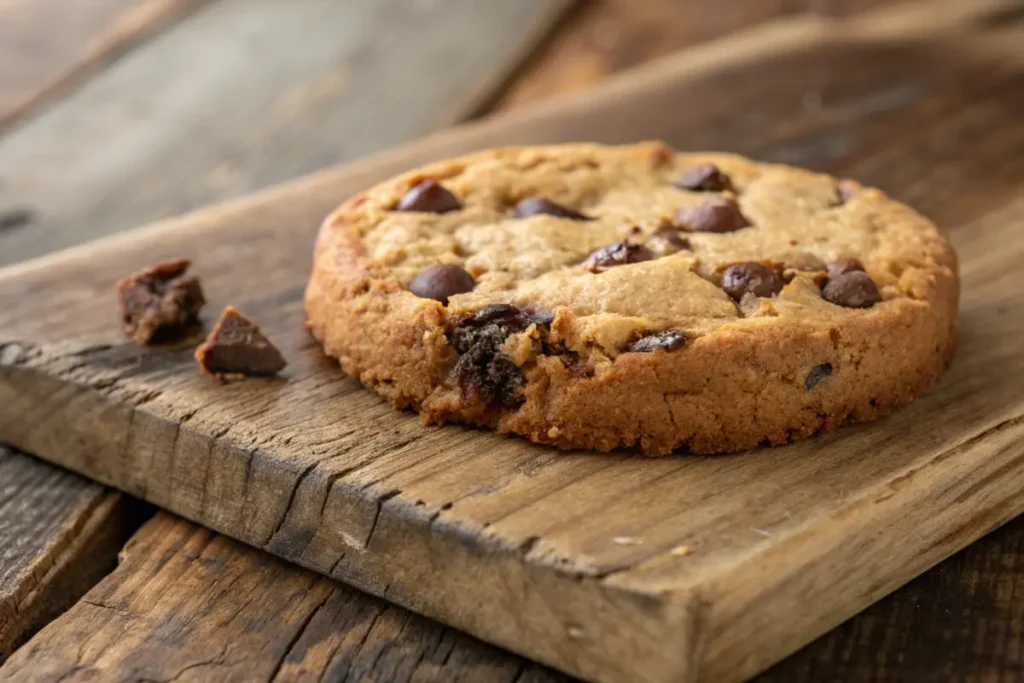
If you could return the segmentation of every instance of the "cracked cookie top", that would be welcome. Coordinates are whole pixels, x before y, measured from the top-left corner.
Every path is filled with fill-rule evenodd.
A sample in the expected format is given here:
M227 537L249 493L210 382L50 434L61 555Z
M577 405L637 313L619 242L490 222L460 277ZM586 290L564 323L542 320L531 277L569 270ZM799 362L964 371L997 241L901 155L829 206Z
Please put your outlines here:
M735 155L712 153L677 153L660 142L621 147L588 144L495 150L444 162L395 178L351 199L329 221L355 232L361 268L387 273L388 280L433 306L443 306L449 321L467 321L488 305L510 305L530 315L549 315L556 340L575 352L613 358L624 352L676 351L688 340L709 335L726 326L827 325L884 309L919 304L930 296L937 271L955 271L955 256L939 230L928 220L879 191L826 175L780 165L760 164ZM525 324L514 334L529 334Z

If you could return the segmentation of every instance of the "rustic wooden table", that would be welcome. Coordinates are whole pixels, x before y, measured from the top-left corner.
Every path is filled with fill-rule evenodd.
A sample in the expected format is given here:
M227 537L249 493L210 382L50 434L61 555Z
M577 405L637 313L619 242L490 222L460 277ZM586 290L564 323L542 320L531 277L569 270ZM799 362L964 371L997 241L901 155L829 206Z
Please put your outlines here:
M752 34L813 12L833 17L902 10L880 0L753 0L709 6L702 0L522 0L516 3L479 3L474 0L350 0L105 0L69 4L56 0L0 0L0 266L266 187L327 165L347 161L483 113L514 108L600 82L611 74L678 50L695 50L726 34ZM293 566L26 456L0 447L0 663L0 680L219 680L558 681L561 675L330 580ZM763 681L1024 680L1024 523L1019 518L943 563L760 676ZM964 25L1020 33L1024 7L965 2ZM860 126L911 90L866 92L861 109L844 113ZM1021 155L1019 130L1005 137L1006 171ZM990 86L1021 91L1021 80L991 82ZM820 94L808 91L803 106L821 108ZM864 65L865 84L884 65Z

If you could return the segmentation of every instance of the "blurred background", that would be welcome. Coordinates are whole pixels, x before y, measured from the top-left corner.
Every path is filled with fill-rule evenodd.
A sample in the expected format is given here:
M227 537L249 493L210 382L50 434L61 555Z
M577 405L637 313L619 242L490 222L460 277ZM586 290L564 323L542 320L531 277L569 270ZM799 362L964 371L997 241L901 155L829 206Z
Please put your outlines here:
M464 120L588 88L615 73L687 47L768 22L808 14L842 18L899 0L480 0L2 0L0 10L0 265L238 196L389 147Z

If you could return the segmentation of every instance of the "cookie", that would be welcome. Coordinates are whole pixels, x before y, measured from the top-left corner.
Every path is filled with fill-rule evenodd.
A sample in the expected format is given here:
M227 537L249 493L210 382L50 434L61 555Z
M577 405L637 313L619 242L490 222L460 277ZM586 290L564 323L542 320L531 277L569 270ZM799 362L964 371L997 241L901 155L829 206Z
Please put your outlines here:
M500 149L445 161L393 178L347 200L321 227L305 301L308 329L349 374L401 408L418 410L425 423L462 422L562 447L601 450L637 447L647 454L728 452L794 441L854 421L871 419L911 400L934 381L951 360L956 343L959 286L955 253L935 224L877 190L814 172L717 153L677 153L660 142L617 147L588 144Z

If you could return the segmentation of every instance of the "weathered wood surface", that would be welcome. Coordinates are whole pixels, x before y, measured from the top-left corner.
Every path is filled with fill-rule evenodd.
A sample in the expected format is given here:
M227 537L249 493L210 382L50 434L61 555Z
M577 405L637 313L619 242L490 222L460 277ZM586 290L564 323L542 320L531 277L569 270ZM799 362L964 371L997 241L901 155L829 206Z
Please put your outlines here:
M63 616L48 626L0 668L0 681L247 681L303 681L417 683L557 683L567 678L341 584L247 548L234 541L161 512L146 524L125 548L120 566Z
M772 19L789 17L809 12L825 16L847 16L900 0L746 0L735 2L710 3L706 0L590 0L577 4L565 26L525 65L522 76L500 97L499 108L506 109L594 86L611 74L720 36L753 26Z
M264 187L428 133L479 108L549 29L573 0L518 0L514 2L371 0L336 2L326 0L220 0L203 6L188 19L142 45L41 114L0 139L0 214L15 210L30 212L32 222L6 236L0 264L11 263L67 245L69 234L78 243Z
M865 683L926 683L934 681L962 681L974 683L1009 683L1024 679L1024 599L1024 518L1018 518L974 544L876 604L757 678L758 683L815 683L822 682Z
M424 683L568 683L566 677L364 594L161 513L134 536L118 569L0 668L0 681L171 680L301 681L313 678L334 683L370 680ZM1015 681L1024 676L1024 652L1020 646L1024 623L1024 604L1018 599L1024 589L1024 518L1018 518L892 594L755 679L759 683L898 683L949 680L985 682Z
M42 462L0 447L0 662L33 633L70 606L100 578L114 567L118 551L134 529L138 511L124 496Z
M1001 174L1000 182L997 182L995 188L976 187L978 185L978 168L994 167L1001 172L1009 164L1001 155L1007 153L1007 150L1013 150L1014 141L1020 139L1014 136L1015 131L1019 132L1011 123L1007 126L1000 117L1006 117L1008 109L1010 112L1014 111L1013 107L1019 107L1019 102L1012 99L1014 92L1020 91L1015 62L1007 56L1006 48L1012 46L1019 36L1006 33L1005 30L991 29L985 34L983 42L982 40L929 41L909 45L894 45L866 39L866 44L844 45L841 49L828 52L826 62L831 65L822 75L823 78L833 68L837 72L835 75L841 82L835 87L835 90L822 94L822 107L807 107L811 111L793 117L788 122L793 128L781 132L789 135L781 135L779 131L762 130L763 135L762 141L773 142L773 134L777 145L779 137L791 145L792 141L801 141L809 136L813 139L815 135L833 133L832 131L853 132L852 122L859 122L858 133L874 133L874 137L868 136L868 145L857 150L858 154L852 161L849 158L841 158L843 155L822 153L822 150L804 152L809 158L807 163L856 174L857 163L864 163L864 159L872 160L871 164L868 164L868 173L859 173L869 181L876 182L898 194L905 194L916 189L918 193L917 203L936 209L932 213L954 226L973 222L972 229L978 226L984 229L988 220L984 218L987 211L999 214L1000 211L1006 215L995 216L1005 224L1007 217L1012 218L1018 209L1006 204L1007 191L1017 190L1018 174L1019 168L1005 178ZM873 74L877 78L877 72L892 65L888 62L896 57L911 58L910 61L914 63L903 69L897 70L889 78L898 82L898 79L912 80L915 73L920 80L928 59L935 57L948 59L956 68L952 72L937 76L929 73L927 83L929 97L939 91L945 99L939 98L939 102L944 104L940 111L945 111L947 117L951 117L951 119L948 120L948 125L963 125L957 117L962 117L965 107L962 98L979 94L976 90L958 94L953 93L953 86L961 82L968 82L974 73L973 69L977 69L977 72L988 74L989 84L985 87L1000 91L997 95L987 92L987 90L982 90L984 97L976 98L978 104L988 117L994 117L997 124L996 126L1007 134L1004 139L1009 147L996 147L994 144L982 148L988 150L988 154L977 154L976 160L965 161L963 158L964 154L959 148L926 149L922 157L897 165L897 170L890 169L891 162L887 161L886 163L880 163L878 158L886 159L887 156L891 156L890 148L883 147L886 141L879 138L884 127L878 124L904 123L909 130L904 143L926 147L929 140L924 139L923 131L912 130L914 121L919 121L921 114L930 110L921 111L922 101L934 106L934 101L921 95L883 103L884 107L875 102L871 107L861 107L859 111L850 104L865 104L856 102L859 87L862 94L867 83L859 82L856 77L858 73L851 65L857 65L862 69L866 59L869 66L873 65L877 71ZM426 155L442 153L453 144L462 144L462 145L482 144L488 140L488 136L522 133L522 128L517 129L516 126L533 126L533 135L536 135L538 139L558 139L560 125L579 131L581 124L586 136L586 125L597 125L588 117L585 121L578 110L585 106L596 109L592 119L597 119L599 124L608 125L608 118L615 118L609 115L611 108L605 109L583 99L569 104L567 113L563 108L562 115L569 119L558 123L549 123L549 128L536 128L545 115L551 116L551 109L538 115L526 115L501 124L492 124L457 134L463 137L443 136L418 147L418 153ZM383 167L400 161L393 155L370 163L357 170L349 172L352 175L332 174L315 180L307 186L302 196L310 202L318 202L318 201L328 201L328 195L325 194L317 198L318 191L344 193L346 179L352 184L368 176L386 170ZM440 503L441 498L438 498L437 495L422 499L425 502L421 507L427 511L424 516L438 514L437 519L443 520L441 523L435 524L435 527L465 521L465 515L472 516L475 508L477 513L486 512L489 505L492 511L500 510L500 502L497 501L503 496L495 496L494 492L476 491L470 496L469 503L478 503L470 506L469 510L461 515L463 519L451 519L460 516L459 513L462 513L463 501L455 501L456 505L450 510L443 510L444 505ZM288 532L289 528L303 531L302 527L308 521L300 519L304 505L308 506L309 502L302 502L312 495L315 502L318 487L321 492L324 484L323 481L316 482L324 472L312 465L308 469L294 469L291 472L297 475L301 470L307 475L303 478L303 485L292 490L290 486L283 487L286 494L289 489L293 491L293 504L291 513L282 515L279 522L281 522L281 531ZM296 192L293 196L298 196L297 188L283 190L266 203L248 207L241 206L217 214L208 214L192 227L193 235L208 231L217 227L219 233L226 219L250 220L269 209L270 205L278 201L289 192ZM374 544L384 544L382 540L381 522L394 523L394 516L402 516L400 505L405 495L416 495L417 490L434 494L443 494L445 487L455 487L459 482L449 481L434 482L433 488L429 485L429 477L428 477L428 486L420 486L415 480L411 492L394 497L382 506L380 516L374 512L375 525ZM573 467L579 467L579 463L589 464L601 461L598 458L565 458L565 459L557 459L536 458L540 463L539 475L534 475L541 480L538 483L543 486L556 483L559 472L551 472L552 469L562 470L561 474L564 476L568 474L565 470ZM946 158L951 158L950 167L945 170L945 175L938 178L943 182L938 185L943 188L943 183L950 183L958 189L957 197L932 195L928 188L917 188L914 183L922 177L928 178L928 172L934 167L936 159L945 160ZM663 137L692 140L701 130L701 122L697 117L675 123L660 123L660 131L650 127L650 122L645 122L643 125L648 126L644 130L649 130L652 134L661 134ZM92 280L91 286L98 286L103 279L99 267L93 268L87 263L86 251L60 260L65 266L71 266L77 276L87 276L85 281ZM682 99L685 94L681 85L685 85L687 88L699 87L703 83L699 69L696 72L693 71L684 71L681 78L676 74L676 78L670 79L675 88L666 88L662 83L660 88L673 91L671 94L660 93L659 97L663 97L662 103L670 103L672 96ZM775 548L777 550L781 545L800 548L800 535L789 521L780 525L779 529L772 529L773 538L758 542L771 546L771 548ZM607 503L612 492L602 491L602 486L614 485L615 478L605 475L602 482L583 482L576 486L575 491L588 490L597 494L593 501L595 508ZM963 537L955 536L946 542L953 547L964 542L978 533L980 529L1000 521L1008 511L998 507L986 510L990 517L978 529L965 529ZM321 470L327 470L328 477L335 476L333 480L335 485L330 496L325 495L319 502L322 503L320 510L330 515L331 501L334 500L337 503L336 489L340 488L336 483L341 482L343 485L348 474L354 473L342 473L340 470L332 470L329 467L322 467ZM788 66L794 73L799 70L801 58L806 59L806 55L800 55L800 50L793 46L796 54L772 54L776 60L781 60L781 64L777 61L772 62L770 65L777 69ZM559 538L556 530L555 534L544 534L543 539L528 544L531 549L551 552L560 550L557 546L560 543L564 546L565 538ZM600 585L596 591L614 596L614 586L618 584L621 588L624 581L631 571L621 570L618 573L613 573L602 582L596 581ZM266 444L252 443L252 483L266 487L266 481L260 481L260 456L266 455L262 448L266 448ZM822 511L829 514L849 513L852 506L849 505L851 497L856 497L849 491L840 491L840 498L845 500L829 501L829 505L837 503L830 508ZM549 519L557 518L559 515L550 512L557 507L562 515L565 507L557 504L564 499L556 496L557 500L542 501L542 505L529 512L540 517L542 513ZM702 76L710 76L710 71L721 69L722 65L720 58L722 57L723 52L728 56L730 50L711 51L711 58L704 54L705 63L698 64L709 71ZM941 556L934 553L949 551L949 547L941 545L932 549L930 557L928 554L916 558L916 562L905 566L908 573L928 562L933 561ZM311 209L309 207L300 207L297 215L289 215L287 210L279 209L277 214L271 214L260 218L266 222L283 218L295 218L303 220L303 224L305 224L305 220L312 218L304 213ZM503 444L499 444L498 462L503 469L510 460L512 463L519 462L506 444L516 442L504 442ZM920 486L923 486L922 480L927 475L917 474L915 477L898 481L904 481L905 488L900 491L901 495L894 495L897 499L908 493L908 488L911 493ZM897 463L892 470L875 479L881 486L880 482L885 481L885 475L902 470L913 471L913 465L918 458L911 457ZM135 374L134 378L127 378L131 382L140 381L143 388L149 383L143 380L153 379L152 376L146 377L152 368L137 367L132 370ZM730 552L716 554L713 551L709 557L700 558L696 568L714 564L715 560L729 559ZM818 493L835 493L836 486L842 486L835 477L835 472L829 472L826 477L828 480ZM149 399L143 411L152 414L151 411L160 407L163 401L173 398L166 395L160 397L142 396ZM440 470L445 466L445 458L437 459L437 462L413 465L416 474L423 474L438 465ZM973 366L968 369L968 377L957 376L953 386L965 390L971 387L962 385L981 380L972 380L970 376L979 369ZM181 436L186 436L191 433L193 437L195 429L203 429L203 418L200 416L200 419L196 420L196 415L189 420L189 425L181 431ZM100 360L102 362L104 360L117 362L117 348L99 354L112 352L106 358L96 358L96 351L81 358L85 362ZM100 381L99 386L115 395L127 388L124 380L103 386L104 382ZM198 445L201 446L203 444L192 442L191 444L187 444L188 448L175 448L182 454L198 456L198 462L202 462L202 455L195 448ZM942 464L947 467L965 459L966 453L954 452L952 454L948 454ZM101 321L86 332L90 338L90 342L103 337L104 332L99 328L106 324ZM984 481L984 472L977 471L968 473L966 479L958 483L967 488L978 479L972 480L972 476ZM943 440L949 435L941 433L930 437L932 439L929 443L935 449L933 452L940 452ZM22 352L16 346L5 349L4 357L9 362L22 356ZM106 410L106 414L98 413L93 416L100 422L110 418L115 423L119 417L116 410ZM59 442L63 438L68 436L36 434L31 438L43 441ZM595 563L600 567L600 562L609 562L609 555L614 556L616 552L622 552L622 548L616 548L610 553L605 549L603 557L594 557ZM316 546L317 537L320 535L312 532L316 527L315 521L304 530L310 532L310 543L306 547L308 551L310 546ZM279 476L280 472L275 475L273 466L264 464L263 479L272 481L274 476ZM613 95L621 95L621 84L608 90L604 95L607 99L603 103L606 106ZM777 49L779 41L786 42L792 39L788 34L776 35L769 45ZM981 428L985 426L983 418L979 417L982 414L968 411L964 414L979 421L973 426ZM443 548L445 544L458 544L461 538L442 538L437 542L437 548ZM118 251L126 251L126 243L108 245L107 250L114 255ZM593 137L606 137L621 134L621 130L610 131L609 129L605 129L603 136L599 130L591 135ZM71 396L72 401L77 403L80 410L83 406L88 407L88 401L84 400L85 391L82 396ZM636 476L635 484L641 485L646 472L625 472L625 476L630 476L630 474ZM520 475L518 484L516 475L509 482L512 488L525 487L526 483ZM861 434L861 438L853 445L870 446L870 434ZM1011 420L997 436L1007 436L1007 432L1012 432L1017 427ZM88 368L77 368L80 374L79 381L90 382ZM177 472L186 464L180 463L174 473L184 477L187 489L195 484L188 481L188 475ZM152 235L148 238L141 238L147 244L158 247L160 239ZM339 562L340 571L356 570L366 567L353 561L353 567L347 568ZM288 551L287 546L295 540L289 541L287 538L276 538L279 546ZM650 82L645 82L645 86L657 85L654 76L658 74L653 71L647 72ZM658 484L658 490L675 483L670 476ZM58 326L53 326L40 338L44 341L46 336L59 333ZM652 476L660 474L674 474L664 468L659 472L653 465L650 473ZM599 538L591 537L589 541L586 539L580 544L594 547ZM218 397L215 393L212 392L205 394L205 397L220 403L221 397ZM1004 402L1003 407L1010 412L1017 406L1011 401ZM899 442L886 445L886 451L901 449ZM533 553L534 564L545 564L543 558L537 558L542 553ZM885 584L875 587L873 593L876 596L888 587ZM739 145L729 145L742 151L751 151L750 147L744 147L741 139ZM262 231L254 220L252 235L256 235L258 237ZM400 584L409 585L410 579L415 580L415 576L403 576ZM646 104L650 105L652 96L649 93L639 98ZM11 271L16 276L19 269L22 274L19 279L32 272L22 268ZM681 506L678 509L669 511L684 516L688 512ZM235 225L234 232L251 237L249 233ZM388 468L387 462L372 462L373 467ZM185 385L190 381L185 372L181 373L179 378ZM495 461L488 461L486 458L480 461L479 468L481 469L487 464L495 464ZM756 81L756 74L748 73L748 86ZM339 388L345 391L349 390L339 385L321 387L337 391ZM698 553L690 553L687 563L698 559ZM506 539L496 536L500 548L500 541L507 540L508 526L503 531ZM620 463L609 464L609 469L620 468L619 475L622 474ZM980 253L985 259L991 256L983 251L975 252L975 257L978 258ZM321 449L330 444L330 439L319 441ZM1007 365L1007 372L1012 373L1016 369L1012 362ZM485 435L469 435L472 440L480 441ZM829 446L840 449L844 446L844 443L830 443ZM634 95L643 95L642 91L644 90L641 88L639 90L632 90L630 94ZM1000 491L993 491L993 500L999 501ZM791 90L780 94L780 101L783 96L793 97ZM985 481L989 485L1003 485L1005 482ZM284 262L295 255L279 255ZM478 481L486 485L487 481L482 481L486 474L478 475ZM589 588L591 582L581 580L580 585ZM410 522L415 526L415 513L406 513L414 517L406 522ZM789 86L792 90L794 85L807 84L799 80ZM260 298L260 293L255 291L251 296L258 300ZM321 432L314 436L318 438L331 435ZM567 608L571 614L572 606L557 605L559 608ZM910 553L914 548L901 549L900 552ZM460 619L465 619L465 615L456 615L456 624ZM458 568L464 573L471 570L464 566ZM677 461L676 464L677 471L685 468ZM388 420L384 416L387 411L374 415ZM986 488L978 488L975 493L987 492ZM982 122L989 127L993 122L987 119ZM985 321L985 314L976 318L983 323ZM300 346L304 341L297 338L295 346ZM214 456L223 458L226 455L223 451ZM783 146L785 154L792 154L792 151ZM855 575L857 570L863 570L862 566L852 568ZM229 430L223 436L228 438L233 438ZM676 125L675 131L666 128L668 125ZM519 520L525 526L528 523L531 523L531 520ZM281 297L279 301L287 304L287 297ZM995 390L999 393L999 381L995 382ZM308 563L313 562L304 557L297 558ZM316 363L310 363L308 369L315 369ZM270 306L273 302L264 301L263 306ZM390 542L396 542L398 539L390 535ZM852 465L856 469L857 463L846 462L847 465ZM638 106L637 111L645 111L645 107ZM762 490L747 481L748 486L754 486L754 489ZM899 453L897 459L902 458L907 454ZM259 243L251 251L259 251ZM222 423L218 431L229 425ZM200 510L205 511L205 505L200 504ZM272 538L283 534L271 533ZM455 562L464 561L464 558L456 558ZM380 489L380 484L387 484L388 480L379 483L378 490ZM929 399L934 406L937 399ZM894 558L894 561L902 560L902 556ZM972 409L984 408L984 406L974 406ZM102 308L94 307L94 311L101 311ZM859 600L864 600L865 596L857 596ZM1000 262L994 264L997 267L997 276ZM690 473L702 476L700 472L692 472ZM475 558L478 564L482 562L480 558ZM707 465L701 464L695 466L702 468ZM990 303L987 299L982 299L983 303ZM88 465L93 467L98 464L95 462ZM534 493L543 494L544 491L534 491ZM629 520L631 524L641 520ZM352 550L358 552L358 544ZM527 560L531 559L531 554L527 553ZM139 361L144 367L146 360ZM938 402L937 406L945 405L943 402ZM725 507L720 512L729 512ZM657 556L654 557L654 564L657 564ZM742 73L747 67L743 67L739 71ZM880 473L868 472L873 476ZM975 340L976 342L983 342L985 339ZM246 214L247 207L252 213ZM308 435L297 439L310 438ZM461 454L454 454L454 459L458 459L457 456ZM273 312L268 311L268 315L273 316ZM324 539L319 539L322 547ZM431 554L432 559L440 559ZM679 107L674 108L676 112L680 111ZM973 142L978 143L979 139L975 138ZM939 520L940 523L947 523L945 520ZM395 593L389 593L389 596L394 597ZM829 98L825 99L824 94L828 94ZM666 501L661 501L661 505L664 506ZM975 85L981 89L981 83ZM265 239L269 242L269 233ZM109 380L114 378L109 376L105 379ZM270 447L277 448L271 442ZM529 482L531 488L535 482ZM284 331L284 326L277 326ZM311 519L316 516L311 512ZM329 520L324 520L329 527ZM333 184L333 188L328 188L327 186ZM947 491L937 493L949 494ZM810 26L804 26L804 29L809 29ZM495 535L496 531L488 530ZM605 572L599 569L598 574ZM233 409L229 406L228 413ZM306 229L312 226L312 221ZM995 236L996 242L1000 236ZM984 367L981 368L984 377ZM169 374L175 374L169 369ZM780 454L790 451L780 451ZM364 480L361 483L371 483ZM513 572L512 578L517 578ZM412 601L407 596L406 601ZM995 64L1000 68L994 69ZM609 536L622 534L608 534ZM229 280L222 281L228 284ZM280 319L280 310L277 317ZM433 545L434 541L427 542ZM979 141L984 143L984 138ZM746 144L751 144L748 137L748 142ZM535 463L530 463L531 468ZM483 499L474 501L475 498ZM450 557L445 562L450 562ZM967 168L964 164L970 164ZM404 422L398 421L404 426ZM545 507L546 505L551 505L552 507ZM355 515L358 523L358 515ZM532 523L536 524L535 518ZM967 269L965 268L965 275L967 273ZM96 336L92 337L94 331ZM137 416L145 413L138 413ZM818 500L812 497L811 500ZM396 478L390 480L394 482ZM896 503L889 504L895 506ZM706 137L708 133L703 134ZM625 503L620 503L621 505L625 505ZM734 74L730 74L730 76L734 76Z
M0 0L0 131L16 119L73 84L87 74L102 67L105 61L115 56L184 15L207 0L89 0L85 2L68 2L64 0Z

